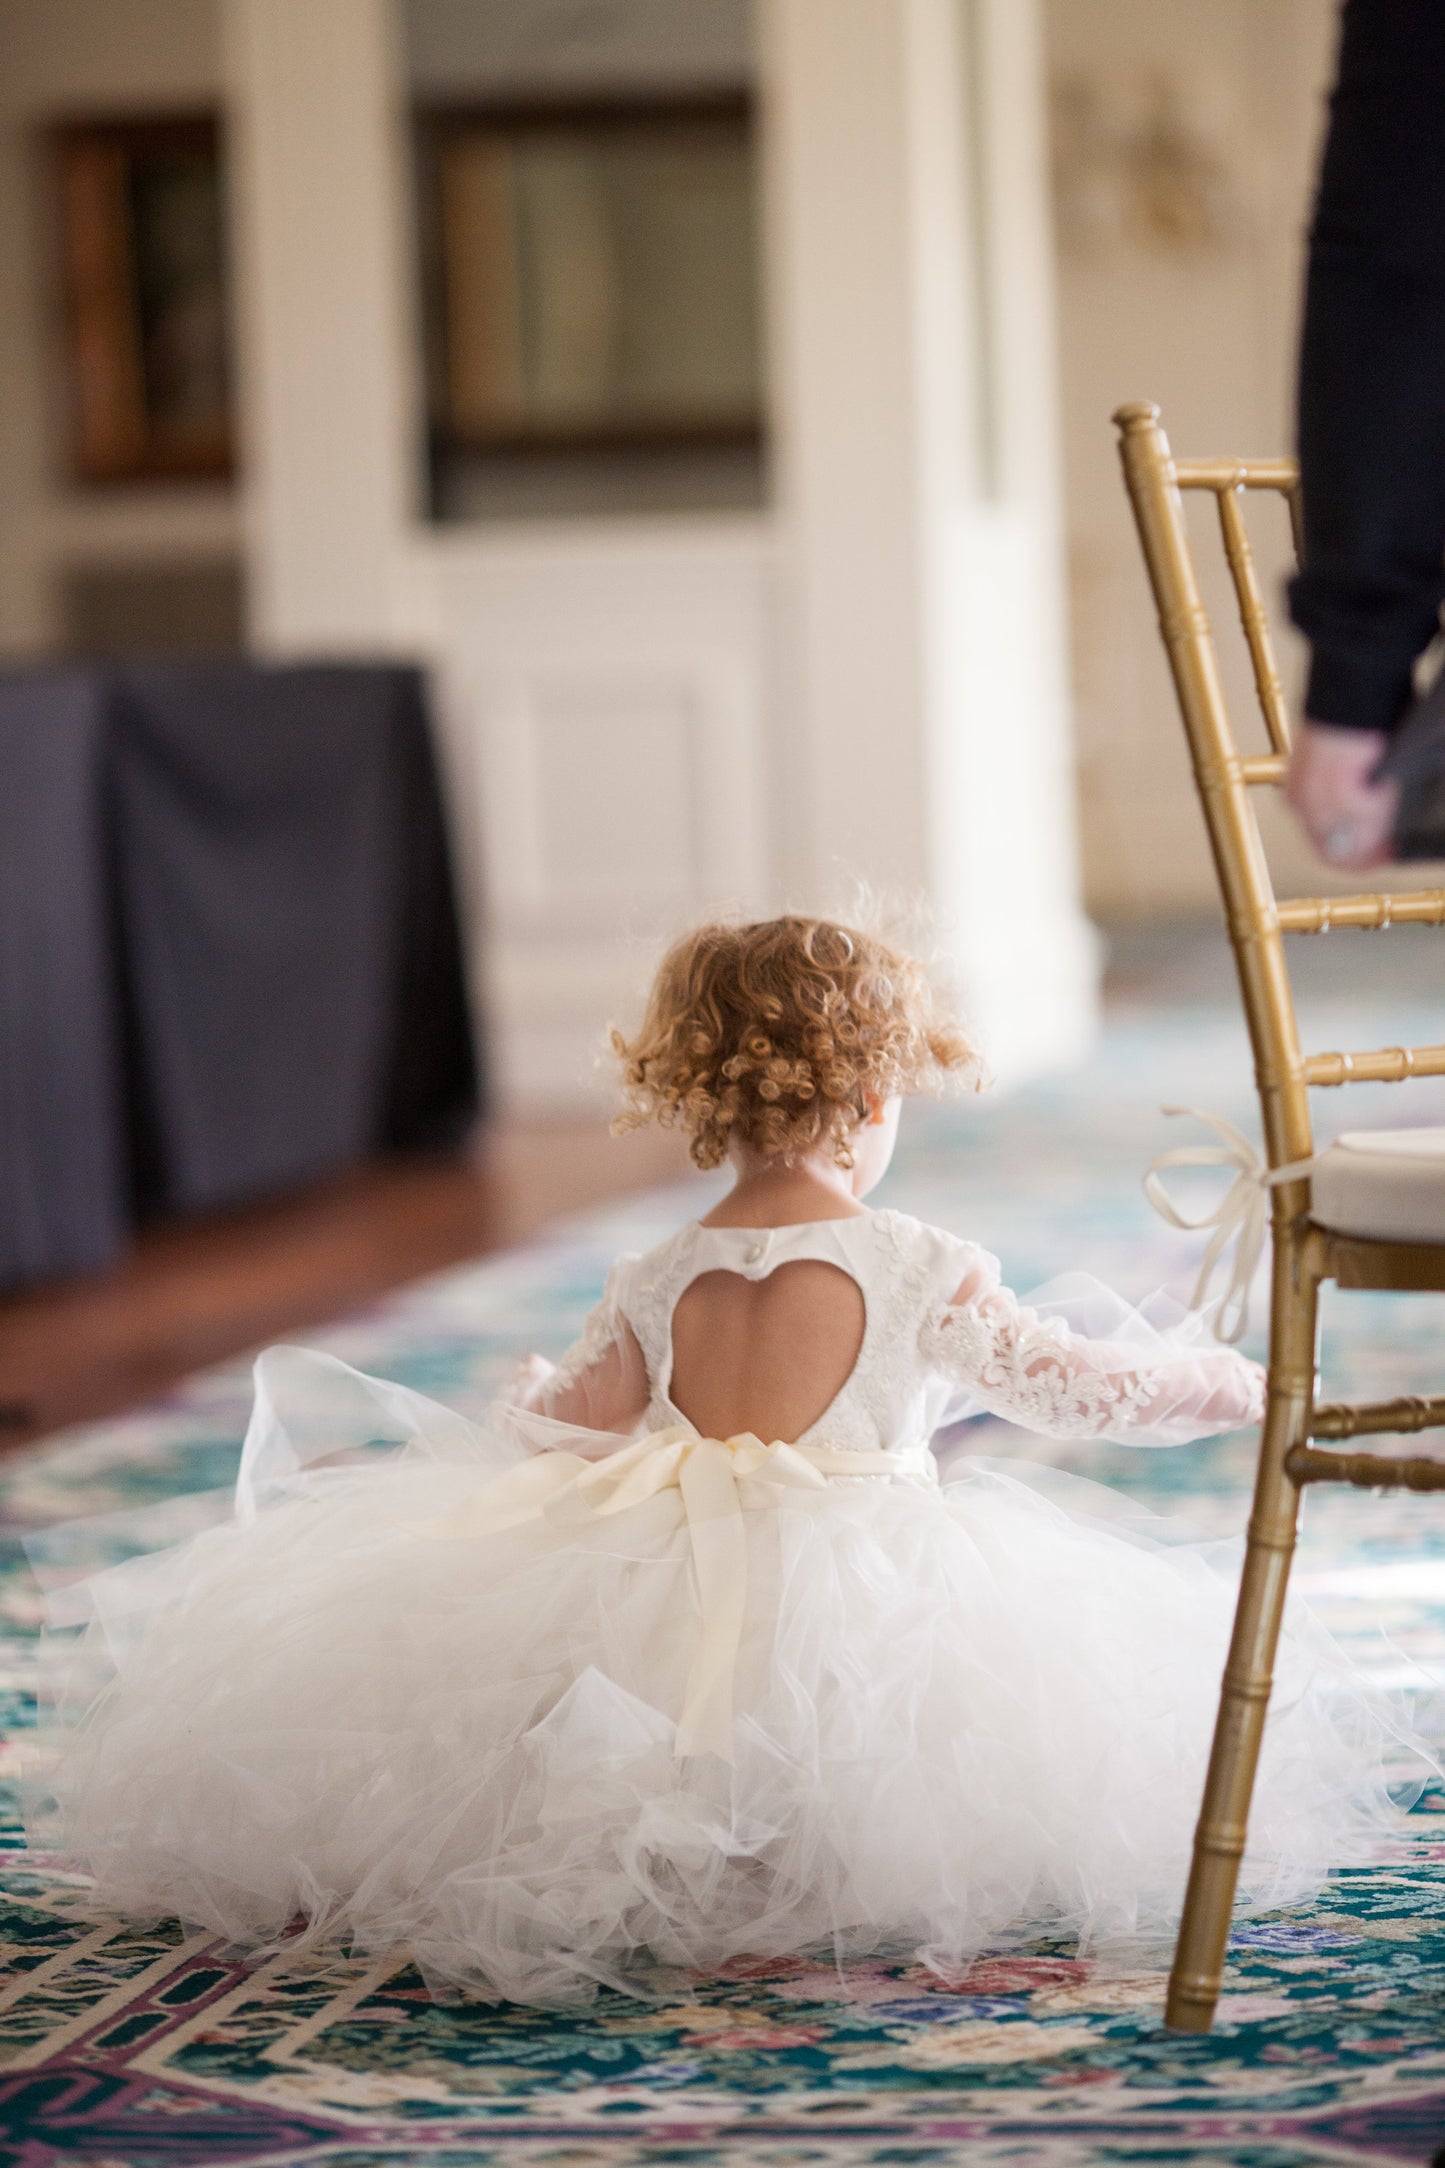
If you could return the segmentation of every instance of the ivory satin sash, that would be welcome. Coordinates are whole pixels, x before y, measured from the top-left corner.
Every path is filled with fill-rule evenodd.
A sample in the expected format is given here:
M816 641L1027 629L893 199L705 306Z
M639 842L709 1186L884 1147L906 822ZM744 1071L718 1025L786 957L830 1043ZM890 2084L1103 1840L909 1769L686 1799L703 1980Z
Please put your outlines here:
M688 1676L674 1750L678 1758L709 1751L732 1763L733 1683L746 1609L747 1545L743 1517L745 1507L769 1502L755 1493L762 1487L820 1492L837 1476L919 1476L936 1484L933 1462L904 1463L898 1454L776 1442L766 1445L751 1432L718 1441L676 1425L644 1437L595 1462L560 1449L541 1452L482 1485L449 1514L416 1530L423 1535L460 1540L495 1534L543 1519L563 1527L574 1513L592 1520L614 1516L672 1489L680 1493L697 1587L702 1633Z

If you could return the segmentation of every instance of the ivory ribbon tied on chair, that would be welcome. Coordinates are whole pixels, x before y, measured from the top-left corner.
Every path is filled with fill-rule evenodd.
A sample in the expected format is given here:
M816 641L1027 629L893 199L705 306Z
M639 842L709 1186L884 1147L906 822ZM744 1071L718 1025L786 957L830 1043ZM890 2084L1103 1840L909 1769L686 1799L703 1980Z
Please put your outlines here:
M1250 1292L1268 1229L1269 1189L1309 1175L1318 1163L1316 1156L1271 1169L1252 1142L1230 1121L1193 1107L1163 1106L1164 1116L1194 1118L1216 1134L1218 1144L1175 1147L1156 1155L1144 1173L1143 1188L1153 1208L1174 1227L1191 1232L1213 1227L1190 1303L1191 1309L1203 1308L1213 1276L1231 1239L1235 1244L1230 1274L1213 1324L1217 1338L1231 1344L1238 1342L1247 1328ZM1182 1214L1159 1179L1166 1170L1183 1167L1234 1168L1234 1177L1217 1206L1194 1219Z
M766 1444L750 1432L717 1441L682 1426L657 1431L595 1462L562 1450L544 1451L481 1486L449 1515L418 1532L453 1539L491 1535L540 1520L564 1523L572 1513L607 1519L672 1489L680 1494L696 1579L701 1625L699 1644L688 1677L674 1748L679 1758L708 1751L732 1762L733 1680L746 1610L747 1550L744 1509L771 1502L758 1493L764 1488L820 1492L838 1476L922 1476L936 1480L931 1462L905 1461L896 1453L777 1442Z

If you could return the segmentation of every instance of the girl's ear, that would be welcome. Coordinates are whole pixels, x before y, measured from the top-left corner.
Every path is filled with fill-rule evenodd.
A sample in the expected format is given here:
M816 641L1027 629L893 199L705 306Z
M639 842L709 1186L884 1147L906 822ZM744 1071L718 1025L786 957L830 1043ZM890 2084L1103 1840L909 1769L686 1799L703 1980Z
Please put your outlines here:
M864 1100L868 1110L866 1119L869 1126L881 1126L886 1118L886 1101L876 1094L867 1093Z

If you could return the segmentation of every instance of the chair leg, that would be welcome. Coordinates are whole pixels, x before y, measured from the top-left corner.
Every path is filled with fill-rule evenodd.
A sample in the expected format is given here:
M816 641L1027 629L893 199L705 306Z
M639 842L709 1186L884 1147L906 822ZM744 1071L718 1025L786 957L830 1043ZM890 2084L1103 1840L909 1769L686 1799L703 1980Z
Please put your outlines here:
M1281 1240L1276 1236L1268 1397L1244 1567L1166 2009L1165 2024L1177 2031L1204 2033L1212 2026L1266 1713L1298 1522L1299 1488L1286 1472L1285 1459L1294 1445L1307 1442L1313 1407L1316 1352L1317 1285L1293 1240Z

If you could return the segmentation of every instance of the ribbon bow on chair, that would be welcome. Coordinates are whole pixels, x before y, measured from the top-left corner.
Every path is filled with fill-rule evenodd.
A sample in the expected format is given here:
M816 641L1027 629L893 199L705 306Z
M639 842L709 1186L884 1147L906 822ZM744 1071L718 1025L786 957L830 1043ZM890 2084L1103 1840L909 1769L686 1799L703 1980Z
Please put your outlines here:
M1231 1122L1193 1107L1163 1106L1160 1111L1167 1117L1187 1116L1204 1124L1221 1140L1218 1144L1177 1147L1160 1153L1150 1163L1143 1177L1144 1191L1154 1209L1174 1227L1191 1232L1213 1227L1190 1303L1192 1309L1203 1308L1214 1273L1229 1242L1235 1240L1231 1273L1214 1320L1215 1337L1229 1344L1238 1343L1247 1328L1250 1292L1268 1229L1268 1190L1308 1175L1318 1162L1312 1157L1271 1169L1249 1139ZM1216 1207L1197 1218L1185 1217L1173 1202L1159 1177L1163 1171L1174 1167L1233 1167L1235 1176Z

